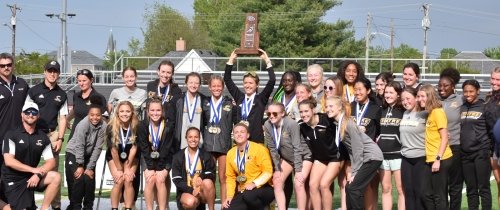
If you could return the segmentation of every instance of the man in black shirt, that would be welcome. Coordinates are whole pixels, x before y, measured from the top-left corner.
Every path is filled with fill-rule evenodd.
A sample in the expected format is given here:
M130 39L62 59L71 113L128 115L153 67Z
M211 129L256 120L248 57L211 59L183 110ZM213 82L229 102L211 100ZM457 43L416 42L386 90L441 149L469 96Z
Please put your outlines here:
M14 130L9 130L5 135L3 141L3 151L4 163L1 168L3 183L8 202L13 210L24 209L36 209L34 197L34 191L45 191L44 198L41 209L43 210L48 209L58 190L61 180L59 172L49 171L54 168L55 164L50 141L44 132L36 129L36 124L39 117L39 110L37 105L32 102L26 102L22 108L22 126ZM41 167L37 167L43 155L45 162Z
M27 102L33 102L37 104L40 110L40 117L37 122L37 129L39 129L46 133L51 141L56 164L54 171L58 171L59 164L59 153L61 148L66 127L66 116L68 115L67 100L66 92L58 86L57 80L59 79L60 71L60 65L57 61L53 60L45 64L44 78L45 77L43 82L31 88L28 92L26 99ZM52 203L52 208L56 210L61 208L61 196L59 191L56 196L56 197Z

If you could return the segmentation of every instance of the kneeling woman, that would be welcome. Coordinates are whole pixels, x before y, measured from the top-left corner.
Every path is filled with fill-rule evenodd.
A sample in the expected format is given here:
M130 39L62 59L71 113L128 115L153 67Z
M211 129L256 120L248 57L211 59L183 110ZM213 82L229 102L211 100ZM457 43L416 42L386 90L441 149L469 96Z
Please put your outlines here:
M307 203L307 195L305 185L307 179L312 165L310 152L306 143L301 140L299 126L296 121L289 117L285 117L286 112L283 104L279 102L273 102L269 105L267 114L269 120L264 124L265 140L270 151L274 167L273 179L274 191L279 210L286 209L286 202L284 188L285 181L292 172L295 171L295 191L297 199L297 205L298 209L306 209Z
M137 116L135 114L133 104L127 101L122 101L117 106L113 116L110 121L106 131L107 145L106 159L109 165L109 169L113 177L114 183L111 193L111 204L113 210L118 209L118 205L123 191L124 193L124 206L126 210L132 209L134 204L134 198L135 190L133 185L133 181L137 174L139 158L139 154L137 150L136 139L136 133L138 122Z
M146 166L144 170L145 184L144 195L146 202L146 206L148 210L152 210L154 207L153 202L156 197L158 204L158 209L163 210L167 208L168 189L170 188L170 179L167 179L172 162L172 154L171 154L173 142L173 122L168 122L163 118L162 99L158 97L152 97L147 103L146 108L148 117L139 124L138 132L138 145Z
M91 104L86 118L79 122L71 139L67 145L65 162L66 176L66 180L68 184L68 195L70 202L68 209L82 209L82 201L86 201L83 205L83 209L93 209L93 205L95 197L95 171L96 163L101 153L104 142L107 123L102 118L103 109L101 108L105 103L98 97L91 97ZM100 102L94 102L98 100Z
M215 176L215 162L210 154L199 147L200 139L200 130L195 127L189 127L186 132L186 137L187 147L175 154L172 165L172 179L177 188L177 193L178 209L205 209L205 203L208 204L209 210L214 210L215 196L215 188L214 184Z
M355 122L350 118L345 116L350 116L350 104L344 103L340 97L335 96L327 99L326 104L326 110L328 117L333 118L337 122L335 138L337 139L341 139L349 154L351 160L352 174L347 176L348 184L346 187L347 205L347 209L363 209L363 198L364 192L367 186L371 181L380 167L383 159L383 155L380 149L372 139L359 129Z

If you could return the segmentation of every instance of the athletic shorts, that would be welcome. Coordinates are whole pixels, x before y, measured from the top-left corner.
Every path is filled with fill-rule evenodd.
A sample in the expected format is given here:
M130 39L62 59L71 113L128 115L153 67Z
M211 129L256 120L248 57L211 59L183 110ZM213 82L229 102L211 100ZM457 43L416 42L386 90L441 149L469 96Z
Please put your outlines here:
M389 171L396 171L401 169L401 163L402 159L400 157L399 159L383 160L380 169L381 169Z
M11 209L36 209L36 206L34 198L34 191L43 192L47 186L40 182L36 188L27 188L27 182L30 177L27 177L15 182L11 181L7 181L3 182L6 196L8 201L11 206Z

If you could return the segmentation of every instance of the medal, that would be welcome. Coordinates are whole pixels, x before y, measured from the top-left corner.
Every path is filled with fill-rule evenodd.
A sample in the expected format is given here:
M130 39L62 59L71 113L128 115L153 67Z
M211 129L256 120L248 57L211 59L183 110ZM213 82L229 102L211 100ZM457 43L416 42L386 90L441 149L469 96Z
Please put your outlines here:
M281 140L282 128L283 121L281 121L280 124L280 126L278 130L274 124L272 124L273 132L273 137L275 145L276 150L279 150Z
M341 137L340 139L341 134L340 136L340 134L342 125L342 121L344 116L343 113L340 117L340 118L337 124L336 131L335 142L337 146L338 149L339 146Z
M214 103L214 100L213 95L210 102L211 109L211 113L213 117L211 119L211 123L217 125L219 124L221 118L222 106L222 101L224 100L220 99L217 103Z
M359 103L356 103L356 123L359 127L360 124L361 126L362 120L365 114L368 107L370 101L368 100L366 104L364 105L362 109L360 109L360 107Z
M251 112L252 106L256 93L255 92L252 96L247 99L247 97L246 96L242 104L241 119L245 121L247 120L250 112Z
M244 175L240 175L236 177L236 181L241 184L244 184L246 181L246 176Z
M346 99L349 103L354 101L355 98L354 95L352 97L349 90L349 87L346 83L345 87L346 91Z
M125 151L126 145L127 145L131 129L129 124L126 135L124 135L123 130L124 129L120 127L120 137L122 149L120 156L122 159L126 159L127 157L127 153Z
M221 133L221 128L219 127L215 127L215 134L217 134Z
M154 124L151 120L149 126L149 131L151 139L152 145L152 149L153 151L157 151L159 146L161 135L161 131L163 127L163 121L161 121L158 127L157 132L154 132Z
M249 122L245 120L242 120L239 122L247 126L248 127L249 126Z
M293 105L296 99L296 96L294 95L291 100L287 103L286 104L286 100L285 93L282 97L281 103L285 106L285 111L286 113L290 113L292 111Z
M194 158L194 162L191 162L189 155L188 148L186 148L185 151L185 158L187 159L186 164L186 168L191 178L192 177L195 175L197 163L198 163L199 155L199 148L196 152Z
M158 93L159 97L161 94L162 98L162 104L164 104L168 99L168 97L170 85L167 85L165 88L165 90L162 95L159 84L158 87Z
M238 149L236 151L236 160L239 174L241 174L237 177L240 177L240 180L246 181L246 178L244 174L245 172L245 164L249 147L249 143L247 141L247 144L244 150L243 155L241 158L240 153ZM238 178L237 179L238 181Z
M155 151L153 151L153 153L152 151L150 155L152 159L156 159L159 158L159 152Z
M188 96L186 93L185 100L185 106L187 106L188 115L188 119L191 125L194 119L196 109L198 100L198 96L195 96L195 99L194 106L190 106L189 99L188 101Z

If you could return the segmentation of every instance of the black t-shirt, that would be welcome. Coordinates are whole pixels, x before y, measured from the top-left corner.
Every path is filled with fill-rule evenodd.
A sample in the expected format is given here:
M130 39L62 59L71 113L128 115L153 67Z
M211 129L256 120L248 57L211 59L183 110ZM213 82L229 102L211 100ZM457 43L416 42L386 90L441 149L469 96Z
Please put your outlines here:
M73 104L74 120L69 139L73 136L74 130L79 122L88 115L88 112L91 104L90 99L91 97L95 95L101 98L101 100L103 103L101 108L103 112L107 113L107 103L105 97L99 93L94 89L92 89L91 92L87 98L83 98L82 96L82 92L80 91L74 94L73 97Z
M38 105L40 112L40 116L37 122L37 129L48 130L46 129L54 130L58 127L58 120L59 112L64 105L67 104L67 96L65 91L60 88L57 84L53 89L49 89L43 82L31 88L28 92L28 97L34 102Z
M24 105L27 94L29 88L28 85L24 79L17 77L13 75L10 85L5 81L0 78L0 139L4 136L8 130L12 130L18 128L22 124L21 119L21 114L23 105Z
M175 122L175 104L177 100L177 99L182 97L182 91L177 84L173 83L172 82L169 86L168 92L166 96L165 97L165 102L162 103L164 112L164 118L169 122ZM158 91L159 79L158 79L148 82L146 92L147 90L147 95L148 99L152 98L154 96L158 96L162 98L162 101L164 95L167 91L167 87L161 87L160 89L160 93L158 93Z
M37 167L42 156L47 160L53 158L53 156L50 139L47 137L46 133L40 130L37 130L32 134L27 133L24 128L21 127L15 130L8 131L4 137L3 142L3 149L2 154L14 154L15 159L26 165L33 167ZM3 162L2 169L2 177L5 182L15 182L32 176L34 174L27 172L21 172L6 166Z
M381 111L381 107L375 103L376 102L369 100L368 105L363 115L362 112L363 108L368 104L361 105L358 107L356 101L352 102L351 103L351 115L354 120L355 123L359 126L364 126L366 130L365 132L371 139L375 141L376 137L380 134L380 125ZM359 123L357 119L357 117L358 113L360 116L361 122Z
M328 118L326 114L318 113L319 123L313 128L311 127L301 120L298 123L300 127L301 134L305 141L308 145L311 151L312 157L316 160L323 161L327 161L338 160L340 156L338 147L335 141L336 133L336 127L332 120Z

